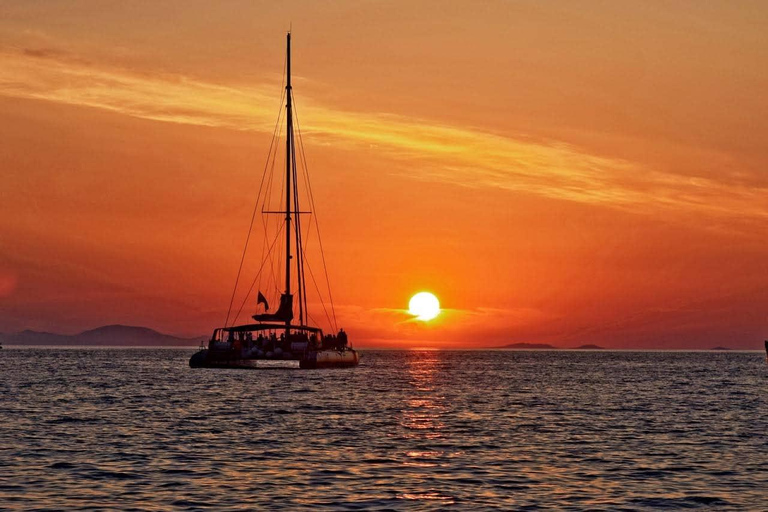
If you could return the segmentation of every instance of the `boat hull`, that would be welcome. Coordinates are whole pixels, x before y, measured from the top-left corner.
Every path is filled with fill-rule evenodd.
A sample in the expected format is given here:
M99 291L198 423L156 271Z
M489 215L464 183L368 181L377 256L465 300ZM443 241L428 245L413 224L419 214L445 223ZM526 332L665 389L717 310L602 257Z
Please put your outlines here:
M357 366L359 363L359 355L354 349L342 350L344 351L330 350L313 351L306 354L300 361L300 368L305 369L334 368L345 368Z
M250 369L259 368L259 361L266 362L274 362L276 358L252 357L236 357L230 352L222 352L203 349L191 356L189 363L190 368L219 368ZM298 360L300 369L343 368L353 367L359 365L359 355L354 349L340 350L327 350L311 351L304 354L299 358L291 358L286 360Z
M222 368L245 369L252 369L257 368L257 360L248 358L224 357L214 357L206 348L192 355L188 363L191 368Z

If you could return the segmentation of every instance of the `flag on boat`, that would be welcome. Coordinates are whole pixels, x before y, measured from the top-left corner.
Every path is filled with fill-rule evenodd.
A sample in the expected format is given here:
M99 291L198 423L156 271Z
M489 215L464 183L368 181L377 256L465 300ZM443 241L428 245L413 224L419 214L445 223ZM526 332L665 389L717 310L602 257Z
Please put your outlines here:
M269 310L269 306L267 300L260 290L258 293L257 302L257 307L259 303L263 303L265 308L265 312Z

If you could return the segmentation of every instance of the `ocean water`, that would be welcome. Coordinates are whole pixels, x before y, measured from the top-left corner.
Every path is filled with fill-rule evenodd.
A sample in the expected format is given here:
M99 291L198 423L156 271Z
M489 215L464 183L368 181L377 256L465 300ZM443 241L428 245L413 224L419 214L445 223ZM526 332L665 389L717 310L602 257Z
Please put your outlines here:
M525 508L658 510L663 508L768 509L768 365L760 352L559 352L365 351L359 368L340 370L191 370L186 363L193 349L10 349L0 350L0 509L227 509L392 509L399 510Z

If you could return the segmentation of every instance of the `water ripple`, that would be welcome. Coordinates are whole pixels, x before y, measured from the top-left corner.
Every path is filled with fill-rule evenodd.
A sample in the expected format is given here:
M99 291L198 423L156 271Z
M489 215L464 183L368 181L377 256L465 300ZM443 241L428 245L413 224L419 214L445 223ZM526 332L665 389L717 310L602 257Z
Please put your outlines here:
M357 369L330 371L283 371L191 370L186 364L191 351L138 349L3 349L0 359L0 508L61 510L79 508L138 510L197 509L256 509L407 510L556 508L582 510L710 508L725 509L764 509L768 476L767 368L760 353L503 352L368 351Z

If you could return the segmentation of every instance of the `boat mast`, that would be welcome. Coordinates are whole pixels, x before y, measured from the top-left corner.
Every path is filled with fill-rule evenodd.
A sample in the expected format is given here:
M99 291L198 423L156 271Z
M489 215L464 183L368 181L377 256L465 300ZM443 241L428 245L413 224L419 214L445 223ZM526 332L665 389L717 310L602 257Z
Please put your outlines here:
M291 270L290 266L292 257L291 254L291 191L292 157L293 130L292 117L292 109L291 64L291 35L289 31L287 34L287 57L286 61L287 65L286 73L287 77L286 88L286 96L287 100L286 109L287 122L286 133L286 227L286 274L285 295L290 297L291 293ZM290 329L291 320L285 321L285 334L287 339Z

